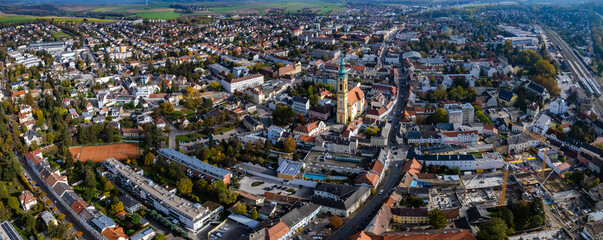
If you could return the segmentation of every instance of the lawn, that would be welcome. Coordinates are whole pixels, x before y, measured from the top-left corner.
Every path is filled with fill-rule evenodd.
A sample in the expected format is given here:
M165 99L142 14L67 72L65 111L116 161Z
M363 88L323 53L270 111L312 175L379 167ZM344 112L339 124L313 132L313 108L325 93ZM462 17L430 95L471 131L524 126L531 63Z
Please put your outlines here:
M51 35L56 38L60 38L64 37L67 38L71 38L71 35L68 34L63 32L52 32Z
M207 138L208 136L204 134L198 133L193 133L189 134L176 136L176 141L179 142L192 141L190 140L196 139L201 137L202 138Z
M171 10L167 11L158 11L140 12L136 13L136 15L146 19L172 19L176 18L181 15L180 14L173 11L174 10Z

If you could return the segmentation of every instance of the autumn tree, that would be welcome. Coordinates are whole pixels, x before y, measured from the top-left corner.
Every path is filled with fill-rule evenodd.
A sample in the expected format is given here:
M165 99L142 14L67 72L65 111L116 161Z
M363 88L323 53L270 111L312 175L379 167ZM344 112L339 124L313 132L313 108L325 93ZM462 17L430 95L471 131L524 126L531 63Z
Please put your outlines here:
M340 216L335 215L331 215L333 216L329 217L329 223L330 227L334 229L338 228L343 225L343 221Z
M233 209L235 214L242 215L243 215L247 212L247 208L246 204L242 202L238 202L238 203L234 205Z
M286 139L285 140L283 145L285 152L290 153L291 153L295 152L296 148L296 143L294 139L290 137Z
M178 191L182 194L187 195L191 193L192 191L193 185L192 181L188 178L185 177L185 178L180 179L176 184Z
M150 152L146 154L144 158L144 165L147 166L151 166L153 164L155 157L156 156L152 153Z

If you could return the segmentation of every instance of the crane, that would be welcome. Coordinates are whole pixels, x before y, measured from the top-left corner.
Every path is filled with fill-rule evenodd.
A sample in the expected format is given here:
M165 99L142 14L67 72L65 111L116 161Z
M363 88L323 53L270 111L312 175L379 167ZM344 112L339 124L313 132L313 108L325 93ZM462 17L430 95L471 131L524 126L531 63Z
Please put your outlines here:
M516 127L533 138L539 141L547 146L545 153L545 157L543 158L541 171L540 172L540 178L544 180L540 183L542 188L544 183L550 175L545 179L544 175L546 167L546 157L548 157L548 152L551 147L550 143L543 137L535 133L531 132L516 124L511 121L507 118L504 119L512 125ZM506 192L507 182L510 164L509 161L510 155L510 150L508 150L507 158L504 165L503 180L500 201L499 205L504 207ZM560 152L560 150L555 147L556 151ZM523 171L520 167L519 169Z

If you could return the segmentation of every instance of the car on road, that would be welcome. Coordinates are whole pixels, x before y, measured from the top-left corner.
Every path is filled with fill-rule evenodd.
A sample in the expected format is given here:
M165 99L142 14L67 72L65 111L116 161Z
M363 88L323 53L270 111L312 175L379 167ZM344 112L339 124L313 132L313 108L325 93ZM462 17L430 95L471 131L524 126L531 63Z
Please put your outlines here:
M384 190L382 188L379 193L379 195L383 194Z

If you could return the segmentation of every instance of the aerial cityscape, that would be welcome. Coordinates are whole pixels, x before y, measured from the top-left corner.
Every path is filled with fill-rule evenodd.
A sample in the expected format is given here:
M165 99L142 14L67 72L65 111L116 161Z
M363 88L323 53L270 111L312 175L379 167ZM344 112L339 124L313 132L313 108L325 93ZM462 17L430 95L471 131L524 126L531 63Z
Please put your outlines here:
M482 240L603 239L603 70L603 2L568 0L377 0L89 0L0 0L0 240L163 240L180 239L203 240Z

